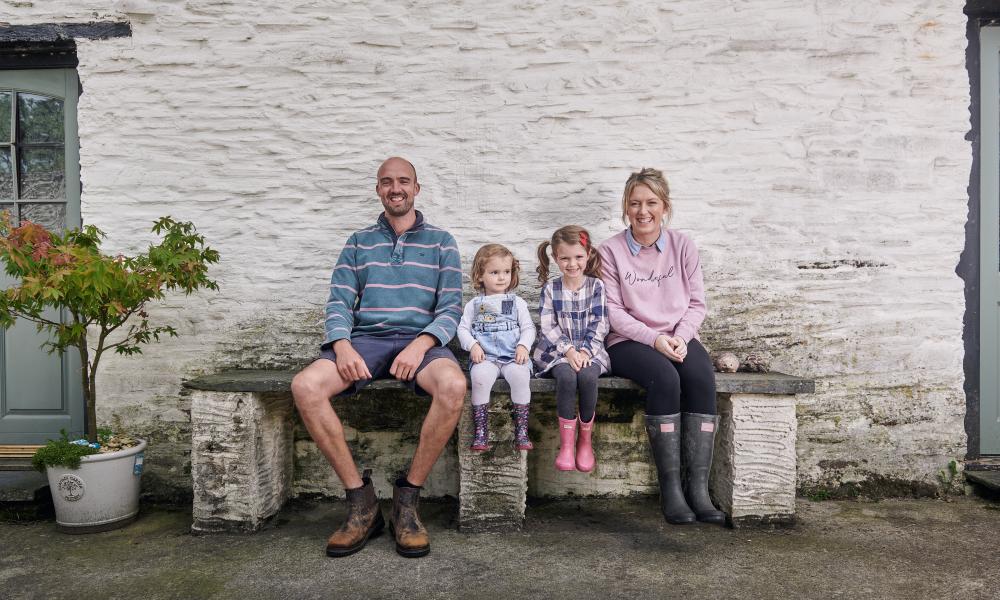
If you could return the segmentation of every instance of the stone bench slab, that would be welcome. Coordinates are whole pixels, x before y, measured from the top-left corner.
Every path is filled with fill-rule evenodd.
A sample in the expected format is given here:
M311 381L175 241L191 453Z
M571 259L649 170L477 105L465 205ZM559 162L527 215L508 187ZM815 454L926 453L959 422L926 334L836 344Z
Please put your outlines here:
M206 375L184 382L184 387L195 390L221 392L290 392L291 381L298 371L256 370L235 370L218 374ZM717 392L724 394L767 394L790 395L815 392L815 384L813 380L775 372L767 373L716 373ZM608 390L640 390L631 380L614 377L603 377L598 380L598 388ZM531 391L537 393L555 393L555 379L533 378L530 382ZM367 389L408 389L402 382L386 379L372 382ZM493 388L494 392L509 393L509 387L504 379L498 379Z
M183 384L192 391L192 464L194 496L194 532L256 531L278 511L291 494L293 408L289 397L291 382L297 371L239 370L198 377ZM734 527L787 525L794 522L796 466L795 444L796 434L795 395L815 391L815 381L779 373L716 373L720 422L711 482L712 496ZM459 528L463 531L508 531L522 527L528 483L526 452L513 450L513 427L509 414L509 386L500 378L492 390L505 398L492 403L490 412L492 452L473 453L468 448L472 433L471 410L464 410L458 429L459 499L460 503ZM606 376L598 381L599 390L639 393L640 389L629 380ZM531 379L532 393L549 394L556 392L554 379ZM390 391L407 389L396 380L379 380L365 389Z

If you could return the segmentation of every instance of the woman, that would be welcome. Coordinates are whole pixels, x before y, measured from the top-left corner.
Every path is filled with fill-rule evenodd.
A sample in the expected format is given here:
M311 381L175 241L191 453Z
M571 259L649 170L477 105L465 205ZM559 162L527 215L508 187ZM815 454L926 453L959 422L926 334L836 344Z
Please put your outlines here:
M657 468L664 518L671 524L702 522L724 523L725 515L713 506L707 489L718 417L715 402L715 378L710 358L696 335L706 313L703 280L697 248L689 237L666 226L673 212L668 184L660 170L646 168L628 178L622 198L622 217L628 228L600 245L611 332L606 339L613 375L631 379L646 390L646 428ZM682 445L687 476L687 496L682 489L680 468Z

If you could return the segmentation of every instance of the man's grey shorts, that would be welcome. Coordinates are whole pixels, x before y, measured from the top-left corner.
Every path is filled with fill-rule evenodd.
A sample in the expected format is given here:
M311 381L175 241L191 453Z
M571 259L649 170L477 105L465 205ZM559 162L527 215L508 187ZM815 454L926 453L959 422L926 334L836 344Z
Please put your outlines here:
M358 336L350 340L353 347L364 360L373 378L356 381L339 395L343 396L352 395L376 379L386 379L393 378L389 370L396 357L416 336L407 334L394 334L387 336ZM418 395L429 395L416 382L416 375L432 361L441 358L450 360L458 366L458 362L451 350L442 346L434 346L428 350L410 381L402 382ZM336 362L336 355L331 345L321 348L320 358Z

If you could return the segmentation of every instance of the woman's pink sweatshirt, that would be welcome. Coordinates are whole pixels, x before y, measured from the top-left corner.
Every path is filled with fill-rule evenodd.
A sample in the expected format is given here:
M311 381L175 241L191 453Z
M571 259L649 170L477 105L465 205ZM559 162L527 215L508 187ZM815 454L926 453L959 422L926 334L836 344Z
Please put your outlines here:
M599 248L603 263L602 270L611 330L605 342L608 347L625 340L633 340L652 346L659 335L679 336L688 342L695 337L707 311L702 273L698 251L693 241L686 235L674 230L662 228L660 242L650 247L640 247L636 255L629 246L627 229L604 242Z

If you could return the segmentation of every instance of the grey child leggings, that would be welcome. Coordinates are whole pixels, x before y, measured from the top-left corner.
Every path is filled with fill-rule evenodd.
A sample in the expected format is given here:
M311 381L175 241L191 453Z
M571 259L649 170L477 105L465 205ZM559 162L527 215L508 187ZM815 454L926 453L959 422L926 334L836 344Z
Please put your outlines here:
M485 360L480 363L472 365L470 370L471 386L471 401L474 406L489 404L492 387L497 377L501 373L511 388L511 399L514 404L528 404L530 400L530 390L531 366L530 360L521 365L514 362L499 364Z
M572 367L564 363L559 364L551 369L552 376L556 379L557 413L560 418L567 419L576 419L577 394L579 396L579 409L580 421L589 422L593 419L596 408L597 396L597 381L601 371L601 366L593 361L590 366L575 372Z

